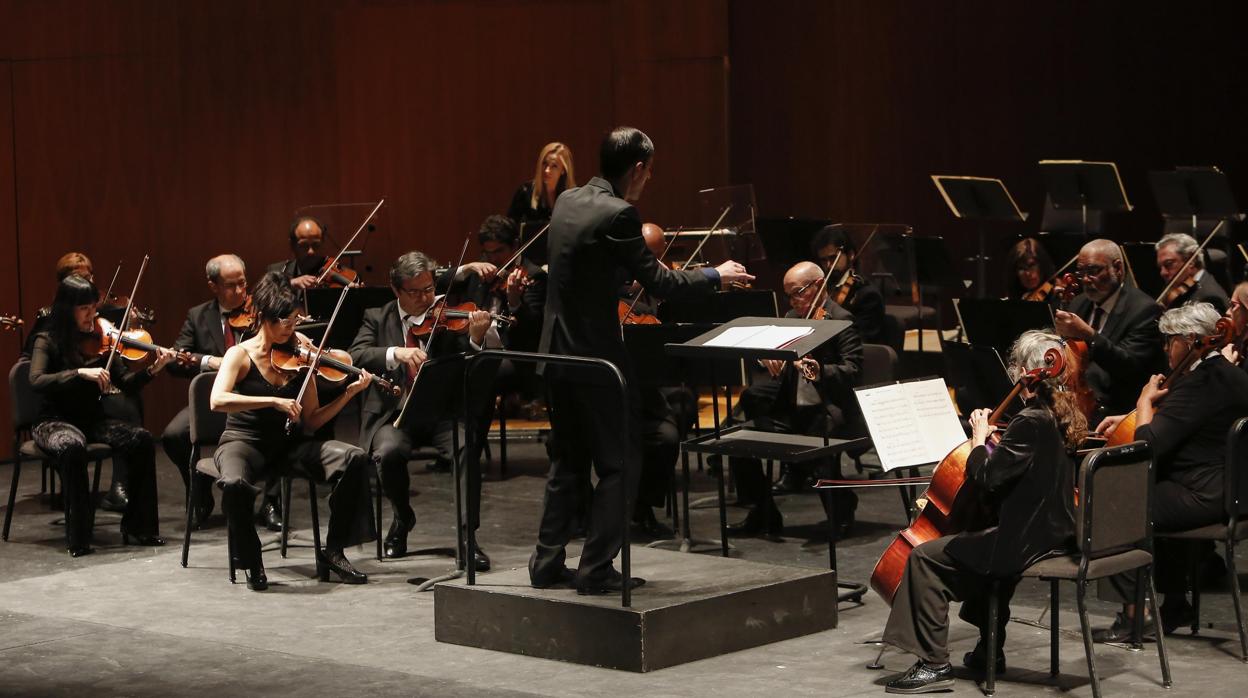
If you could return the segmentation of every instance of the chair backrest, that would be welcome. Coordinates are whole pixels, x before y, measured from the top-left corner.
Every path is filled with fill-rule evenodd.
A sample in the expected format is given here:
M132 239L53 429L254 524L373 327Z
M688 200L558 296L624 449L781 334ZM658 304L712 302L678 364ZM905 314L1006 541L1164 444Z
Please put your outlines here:
M42 407L42 396L33 390L29 381L30 365L30 360L20 360L11 367L9 374L9 386L13 425L16 431L27 429L31 427L38 416Z
M192 444L199 446L216 445L226 427L226 413L213 411L210 406L210 395L216 375L215 371L200 373L192 378L188 390L188 401L190 413L190 436Z
M1248 479L1245 475L1245 470L1248 466L1248 416L1235 421L1228 434L1224 474L1225 504L1226 513L1230 519L1237 519L1248 517Z
M1084 558L1091 559L1133 548L1151 549L1152 451L1146 442L1138 441L1123 446L1095 450L1084 459L1079 476L1079 503L1076 514L1076 533L1080 550Z
M863 360L861 385L874 385L893 381L895 377L897 358L897 354L891 347L880 344L863 344Z

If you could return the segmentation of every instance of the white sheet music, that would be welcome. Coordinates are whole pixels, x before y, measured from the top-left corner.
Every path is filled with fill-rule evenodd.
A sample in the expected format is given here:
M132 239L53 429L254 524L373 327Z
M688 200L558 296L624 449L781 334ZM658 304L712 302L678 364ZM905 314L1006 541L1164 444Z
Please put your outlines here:
M966 438L943 379L937 378L857 390L855 391L876 450L884 470L938 462Z
M785 346L792 342L813 332L813 328L808 326L793 326L761 325L728 328L719 335L709 341L704 345L727 347L761 349L777 349Z

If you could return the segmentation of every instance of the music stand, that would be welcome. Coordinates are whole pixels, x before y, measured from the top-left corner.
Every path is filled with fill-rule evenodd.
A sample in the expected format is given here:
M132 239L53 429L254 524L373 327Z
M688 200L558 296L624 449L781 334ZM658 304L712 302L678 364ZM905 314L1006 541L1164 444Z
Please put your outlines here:
M1055 325L1051 306L1046 302L1008 299L954 299L953 301L958 318L970 344L982 347L992 347L1002 355L1008 355L1013 344L1022 333L1028 330L1051 328Z
M989 259L986 255L986 224L990 222L1024 222L1028 215L1021 211L1000 179L964 176L932 175L932 180L950 210L957 218L978 221L978 254L976 258L976 278L977 294L981 299L987 296L986 266Z
M1106 212L1129 211L1133 208L1129 202L1115 163L1074 160L1042 160L1038 163L1045 184L1047 195L1054 208L1079 210L1081 214L1081 231L1086 237L1088 230L1088 211Z
M787 217L785 218L757 218L756 223L757 232L768 260L780 268L786 269L800 261L812 259L810 247L811 240L816 232L834 222L826 219L810 219Z
M774 291L768 290L749 289L734 291L721 291L706 295L666 300L658 308L658 316L663 323L721 323L748 316L763 317L774 317L778 315L777 299Z
M364 312L368 309L382 306L396 298L394 292L389 286L367 286L353 289L347 294L331 332L326 347L344 348L350 346L362 325ZM316 319L329 318L343 290L332 288L312 288L306 290L306 313Z
M996 348L989 346L979 346L957 342L942 342L942 353L949 387L954 389L955 402L964 418L969 417L971 411L990 405L1002 395L1009 393L1012 387L1003 361Z
M907 261L911 274L910 282L912 302L915 309L918 338L918 352L923 353L923 326L924 308L923 301L924 289L934 288L938 291L950 288L960 288L964 285L954 272L955 267L942 238L938 236L920 237L908 233L904 236L906 241ZM939 307L937 307L937 325L940 325Z
M1179 167L1170 171L1149 171L1149 180L1160 211L1167 221L1190 221L1190 232L1194 237L1199 231L1198 222L1202 219L1243 221L1245 215L1239 211L1227 176L1215 166L1198 167Z

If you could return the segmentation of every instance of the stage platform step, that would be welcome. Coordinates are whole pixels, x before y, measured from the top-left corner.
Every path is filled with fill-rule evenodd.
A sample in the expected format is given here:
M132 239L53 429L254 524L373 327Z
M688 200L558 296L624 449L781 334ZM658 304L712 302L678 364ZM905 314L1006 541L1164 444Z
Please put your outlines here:
M577 595L574 589L532 589L526 568L480 574L474 587L460 579L435 587L435 637L437 641L525 655L637 672L645 672L834 628L837 623L837 585L834 571L769 564L700 554L688 554L633 546L633 574L647 579L646 585L634 591L631 608L621 608L619 595L594 597ZM576 558L567 562L575 570Z

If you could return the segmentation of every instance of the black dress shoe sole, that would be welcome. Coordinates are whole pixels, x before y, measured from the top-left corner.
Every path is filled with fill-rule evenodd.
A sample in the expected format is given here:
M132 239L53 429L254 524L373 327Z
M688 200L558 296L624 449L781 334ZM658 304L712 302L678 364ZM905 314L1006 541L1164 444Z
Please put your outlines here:
M938 692L945 692L952 691L955 686L955 680L951 678L934 681L920 686L906 688L889 686L885 686L885 692L891 694L896 694L911 695Z

